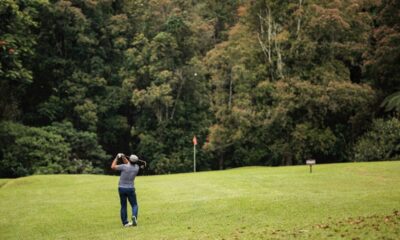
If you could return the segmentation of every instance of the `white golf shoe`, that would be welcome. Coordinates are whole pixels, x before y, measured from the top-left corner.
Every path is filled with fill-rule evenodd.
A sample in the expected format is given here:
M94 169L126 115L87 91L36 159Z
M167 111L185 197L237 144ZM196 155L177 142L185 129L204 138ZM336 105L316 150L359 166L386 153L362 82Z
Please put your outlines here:
M124 227L129 227L133 226L132 222L129 222L125 224Z

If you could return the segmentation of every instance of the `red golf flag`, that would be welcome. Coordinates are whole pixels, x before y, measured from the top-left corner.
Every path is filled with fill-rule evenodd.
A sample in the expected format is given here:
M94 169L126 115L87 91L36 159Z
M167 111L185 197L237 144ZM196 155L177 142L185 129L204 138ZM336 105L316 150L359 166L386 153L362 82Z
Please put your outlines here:
M193 145L197 145L197 139L195 135L193 138Z

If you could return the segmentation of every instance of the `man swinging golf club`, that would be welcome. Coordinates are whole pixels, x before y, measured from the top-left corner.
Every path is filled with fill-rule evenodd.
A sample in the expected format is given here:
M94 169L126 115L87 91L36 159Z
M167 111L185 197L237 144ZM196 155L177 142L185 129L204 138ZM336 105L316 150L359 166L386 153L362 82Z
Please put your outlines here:
M121 208L120 211L121 220L124 227L137 226L138 214L138 207L136 195L134 185L134 181L139 171L139 162L143 163L145 164L142 168L146 165L145 161L140 160L136 155L130 155L129 160L122 153L118 153L116 157L113 161L111 167L114 171L115 170L121 171L118 188L119 192ZM129 222L127 216L127 198L132 208L132 222ZM117 164L119 159L122 160L123 164Z

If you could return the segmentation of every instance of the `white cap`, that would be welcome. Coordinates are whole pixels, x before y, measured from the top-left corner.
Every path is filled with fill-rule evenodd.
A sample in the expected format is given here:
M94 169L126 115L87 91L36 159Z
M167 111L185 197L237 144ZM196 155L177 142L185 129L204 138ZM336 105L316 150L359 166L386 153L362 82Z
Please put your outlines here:
M129 160L131 162L135 162L139 161L139 158L135 155L131 154L133 155L130 155Z

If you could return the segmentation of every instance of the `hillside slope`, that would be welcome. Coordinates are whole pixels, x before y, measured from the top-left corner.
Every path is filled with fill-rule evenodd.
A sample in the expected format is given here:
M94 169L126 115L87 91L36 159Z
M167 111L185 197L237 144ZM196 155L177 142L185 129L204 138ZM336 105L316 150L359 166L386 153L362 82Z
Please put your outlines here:
M135 228L122 228L119 219L119 200L117 192L118 176L83 175L47 175L26 177L7 181L0 189L0 239L173 239L234 239L309 238L343 237L348 238L359 237L363 239L383 237L397 239L400 235L400 214L395 210L400 210L400 161L391 162L356 163L317 165L311 175L306 166L270 168L266 167L251 167L221 171L155 176L142 176L137 178L136 183L139 205L139 226Z

